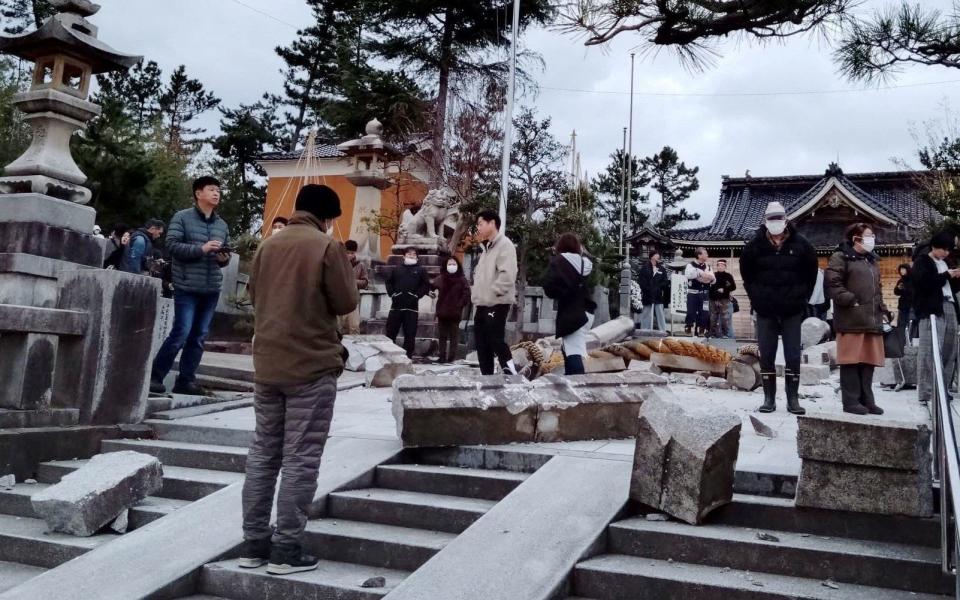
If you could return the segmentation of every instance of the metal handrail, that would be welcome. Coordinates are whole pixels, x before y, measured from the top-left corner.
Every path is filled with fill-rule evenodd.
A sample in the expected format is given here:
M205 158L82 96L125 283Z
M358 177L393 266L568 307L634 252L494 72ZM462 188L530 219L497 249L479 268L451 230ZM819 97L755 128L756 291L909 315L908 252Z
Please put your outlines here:
M940 495L942 568L944 573L957 576L957 560L960 554L960 523L956 518L956 512L960 506L960 457L949 398L946 392L937 327L937 317L931 314L930 319L935 398L932 409L933 413L935 458L934 465L934 475L939 481ZM955 597L960 598L960 578L957 578Z

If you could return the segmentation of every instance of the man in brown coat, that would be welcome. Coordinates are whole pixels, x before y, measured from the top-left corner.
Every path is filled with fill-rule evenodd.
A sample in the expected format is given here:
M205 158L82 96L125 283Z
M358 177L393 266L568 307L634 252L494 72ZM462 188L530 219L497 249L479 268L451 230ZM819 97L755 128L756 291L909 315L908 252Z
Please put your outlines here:
M254 346L256 435L246 463L246 478L243 491L243 525L245 541L240 566L253 569L268 563L267 572L281 575L316 569L318 560L302 552L300 541L307 519L307 509L316 491L319 466L331 423L339 378L344 366L343 350L337 328L337 316L351 313L359 304L355 276L343 246L326 233L341 214L340 201L333 189L320 185L307 185L298 193L295 212L283 234L270 237L262 243L253 261L248 290L255 312L255 341ZM277 520L275 532L269 527L277 476L283 470L277 501Z
M367 289L369 282L368 272L366 266L357 258L358 246L357 242L353 240L347 240L344 245L345 246L347 255L353 270L358 290L363 290ZM349 314L339 318L339 327L342 334L347 335L356 335L360 333L360 313L359 307Z

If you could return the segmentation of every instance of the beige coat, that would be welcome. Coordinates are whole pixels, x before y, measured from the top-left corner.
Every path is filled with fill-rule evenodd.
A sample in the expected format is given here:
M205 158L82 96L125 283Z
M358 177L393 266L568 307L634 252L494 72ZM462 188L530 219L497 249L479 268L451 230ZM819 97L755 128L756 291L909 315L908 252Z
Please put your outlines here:
M517 290L516 283L518 270L517 263L517 253L514 244L501 232L493 241L481 246L482 254L474 272L474 282L472 288L472 303L476 306L514 305L516 301Z

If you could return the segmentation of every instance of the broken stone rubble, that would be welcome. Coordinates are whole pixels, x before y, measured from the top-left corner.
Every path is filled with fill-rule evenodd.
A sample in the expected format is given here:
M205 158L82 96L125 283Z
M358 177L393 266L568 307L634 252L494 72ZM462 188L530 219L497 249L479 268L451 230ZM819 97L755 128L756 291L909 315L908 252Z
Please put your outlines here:
M414 373L413 365L403 349L392 342L388 337L381 335L350 335L343 338L342 343L349 355L345 365L346 370L356 372L365 372L367 385L373 387L387 387L391 386L395 378L401 375Z
M549 375L531 382L517 376L476 376L461 374L442 376L404 376L394 383L392 408L401 441L405 447L419 447L526 442L547 442L629 438L634 435L639 407L646 399L672 396L663 378L644 372L623 373L564 377Z
M121 513L162 488L163 484L163 473L161 464L155 457L137 452L124 451L97 455L92 458L78 470L63 477L60 483L51 486L33 495L31 501L35 513L46 522L52 531L84 537L91 536L116 519Z
M630 490L630 498L691 524L699 524L711 511L732 501L736 459L738 455L741 424L741 418L731 411L707 404L692 405L681 403L674 399L652 398L643 403L640 409L636 448Z

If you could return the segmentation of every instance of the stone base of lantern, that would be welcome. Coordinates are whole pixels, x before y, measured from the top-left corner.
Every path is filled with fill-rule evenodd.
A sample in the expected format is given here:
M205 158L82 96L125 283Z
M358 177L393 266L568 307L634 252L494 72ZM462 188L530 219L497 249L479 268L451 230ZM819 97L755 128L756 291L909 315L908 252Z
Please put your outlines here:
M92 233L95 223L96 213L93 208L79 203L55 198L39 193L13 193L0 196L0 223L28 223L35 222L84 234ZM0 188L6 187L12 179L20 182L21 178L5 177L0 179Z
M8 222L0 221L0 254L15 254L20 253L67 262L89 267L102 267L104 252L102 242L88 233L81 233L74 230L49 225L42 222Z

